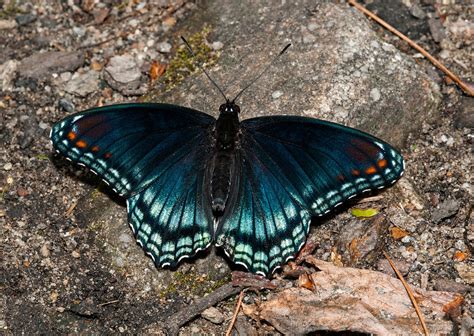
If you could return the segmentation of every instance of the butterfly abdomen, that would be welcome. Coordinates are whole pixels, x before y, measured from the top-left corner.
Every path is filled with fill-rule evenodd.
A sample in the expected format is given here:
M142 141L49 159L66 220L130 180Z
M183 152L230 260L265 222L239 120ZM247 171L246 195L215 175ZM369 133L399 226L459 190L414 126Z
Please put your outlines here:
M225 208L228 199L233 187L236 174L235 173L237 150L239 140L238 136L239 130L239 122L237 113L222 113L216 122L215 133L215 142L214 153L210 167L209 166L211 176L210 185L211 206L214 213L218 215L222 214Z

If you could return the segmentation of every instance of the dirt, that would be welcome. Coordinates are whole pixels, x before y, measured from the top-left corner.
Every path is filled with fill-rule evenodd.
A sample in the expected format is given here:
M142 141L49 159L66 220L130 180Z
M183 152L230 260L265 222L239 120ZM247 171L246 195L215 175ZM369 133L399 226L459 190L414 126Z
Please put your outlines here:
M234 266L218 252L205 253L173 270L157 270L136 244L127 225L124 202L90 173L72 165L52 152L49 137L50 125L72 112L99 105L129 100L159 98L209 111L218 106L216 95L208 94L212 89L195 68L187 71L183 83L149 79L151 63L170 64L177 52L180 34L202 39L212 72L227 76L232 65L234 73L253 63L265 63L275 44L264 38L277 39L279 29L293 32L296 44L302 45L318 34L307 30L301 33L297 16L284 18L269 25L255 22L233 33L233 20L238 22L239 12L222 9L222 19L206 17L208 8L221 6L213 2L162 1L124 2L111 0L97 4L93 1L43 1L24 3L12 1L1 1L0 22L0 62L3 66L0 78L0 185L1 262L0 267L0 331L7 335L32 334L137 334L229 281ZM408 163L405 176L395 187L382 194L383 199L369 204L380 209L386 221L364 259L354 260L339 238L349 228L358 227L347 206L321 221L315 221L309 238L316 243L315 258L362 268L378 269L385 249L403 267L406 281L423 289L461 292L464 298L460 314L451 318L456 332L469 330L469 320L473 315L472 301L474 237L472 198L473 98L467 96L415 51L373 22L368 22L380 40L392 44L408 58L416 61L409 74L422 72L421 78L426 78L426 93L440 93L425 106L433 110L429 116L410 112L412 130L391 133ZM386 9L383 1L371 1L370 7L392 24L397 25L463 79L472 83L472 8L468 3L443 5L441 1L411 1L411 8L402 1ZM265 113L265 108L255 106L261 103L278 111L308 111L312 103L320 103L321 92L305 101L296 92L311 92L310 82L320 83L321 78L311 79L301 88L295 77L281 79L282 73L272 73L246 101L249 114ZM137 94L113 89L101 74L112 56L132 54L137 61L136 68L140 76ZM180 334L223 334L232 315L236 296L216 305L226 321L215 324L200 317L183 328ZM83 51L83 61L75 57L33 77L26 67L39 69L42 65L21 61L47 51L63 53ZM270 325L239 316L238 331L278 333ZM273 6L257 2L243 6L261 8L251 12L267 20ZM348 102L365 119L359 123L380 132L355 98L354 103ZM297 12L307 20L322 14L302 5ZM259 294L248 292L243 300L248 303L265 298L267 290ZM276 90L291 92L280 100L270 98ZM356 125L351 112L337 121ZM257 37L247 41L229 37L234 33ZM224 87L240 85L236 78L230 78ZM317 52L306 44L301 55ZM219 20L227 27L224 33L218 33ZM403 231L400 237L390 233L394 227ZM248 58L248 53L259 48L258 56ZM297 285L292 279L286 279L286 287ZM384 89L393 99L398 92ZM281 66L290 69L298 62ZM212 42L224 43L224 49Z

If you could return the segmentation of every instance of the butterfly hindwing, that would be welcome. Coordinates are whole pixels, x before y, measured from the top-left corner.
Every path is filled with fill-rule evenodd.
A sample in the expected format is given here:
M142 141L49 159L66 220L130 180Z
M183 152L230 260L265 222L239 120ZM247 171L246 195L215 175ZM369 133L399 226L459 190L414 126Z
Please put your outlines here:
M212 226L213 220L206 189L205 180L206 163L210 152L206 137L196 139L193 145L184 148L178 152L176 161L165 170L147 187L139 193L129 198L127 203L129 222L136 236L139 243L147 252L158 266L167 266L175 267L182 258L191 256L209 246L213 238Z
M222 246L230 258L236 263L244 265L251 272L266 275L295 255L304 243L309 229L311 217L308 211L295 201L293 195L294 191L282 171L273 165L267 153L263 152L251 137L247 137L242 144L242 157L237 184L235 199L225 211L221 219L215 243Z
M173 164L176 151L193 143L201 136L216 119L206 114L190 109L173 105L163 104L124 104L97 108L69 116L53 126L51 133L52 144L59 152L74 162L87 166L120 194L125 197L141 190L153 181L162 170Z
M159 266L168 265L174 266L181 259L207 247L212 240L212 212L206 195L205 178L205 168L209 158L212 139L209 130L215 119L207 114L179 106L163 104L122 104L93 109L67 117L53 126L51 136L54 147L70 160L88 167L98 175L121 195L127 198L127 206L129 223L136 236L138 242Z

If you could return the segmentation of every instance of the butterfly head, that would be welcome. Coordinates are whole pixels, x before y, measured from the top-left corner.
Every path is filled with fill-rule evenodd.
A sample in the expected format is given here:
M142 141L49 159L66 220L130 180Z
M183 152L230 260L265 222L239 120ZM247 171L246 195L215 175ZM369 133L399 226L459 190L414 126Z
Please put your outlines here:
M227 114L225 115L232 114L238 115L240 112L240 107L233 101L227 100L226 103L222 104L219 108L220 115Z

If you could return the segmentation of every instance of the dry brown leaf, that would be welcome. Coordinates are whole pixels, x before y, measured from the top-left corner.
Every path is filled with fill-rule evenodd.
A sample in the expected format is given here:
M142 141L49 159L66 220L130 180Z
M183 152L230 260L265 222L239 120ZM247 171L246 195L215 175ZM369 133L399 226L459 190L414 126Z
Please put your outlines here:
M153 61L151 65L149 75L152 82L156 80L156 79L160 77L165 73L167 66L166 64L161 63L157 61Z
M467 253L460 251L456 251L454 254L453 259L456 261L460 262L464 261L467 257L468 256Z
M367 333L378 335L414 335L423 333L418 318L410 300L401 282L397 279L383 273L361 269L338 267L330 263L321 261L310 256L305 260L321 270L310 275L317 290L313 291L303 288L290 288L274 294L258 306L247 306L243 311L248 315L267 321L280 332L284 334L301 335L321 330L334 331L347 331ZM425 291L415 287L411 286L417 301L425 314L428 328L432 334L450 334L453 327L452 323L442 319L445 315L444 307L457 298L460 294L447 292Z
M404 237L408 235L408 233L404 230L397 227L394 227L390 228L390 229L392 237L396 240L402 239Z

